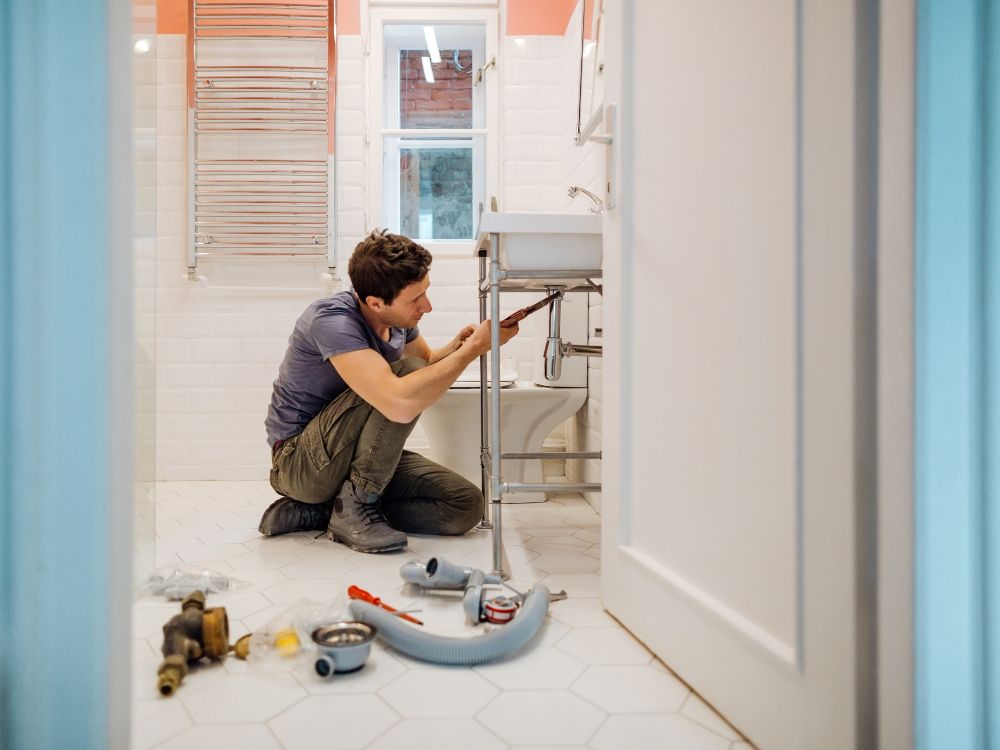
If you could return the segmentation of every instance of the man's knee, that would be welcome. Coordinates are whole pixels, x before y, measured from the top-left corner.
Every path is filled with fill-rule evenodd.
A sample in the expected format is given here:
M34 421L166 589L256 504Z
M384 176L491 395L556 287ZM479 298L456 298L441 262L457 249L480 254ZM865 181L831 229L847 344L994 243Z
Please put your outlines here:
M447 519L445 519L441 533L445 535L460 535L466 533L482 520L485 504L484 496L479 488L469 482L458 491L452 493L449 499L450 511Z
M416 371L426 366L428 362L418 357L405 357L390 364L391 368L396 375L401 377L408 374Z

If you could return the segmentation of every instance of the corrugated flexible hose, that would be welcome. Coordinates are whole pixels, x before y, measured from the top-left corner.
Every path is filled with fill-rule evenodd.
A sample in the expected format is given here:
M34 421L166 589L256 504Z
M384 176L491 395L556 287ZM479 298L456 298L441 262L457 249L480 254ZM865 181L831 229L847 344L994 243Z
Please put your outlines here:
M452 665L474 665L499 659L520 650L534 638L544 621L549 605L550 592L543 584L537 584L527 595L516 617L509 623L483 636L474 638L458 638L430 634L371 604L358 600L352 601L349 606L355 620L375 625L379 635L388 645L406 655L429 663Z

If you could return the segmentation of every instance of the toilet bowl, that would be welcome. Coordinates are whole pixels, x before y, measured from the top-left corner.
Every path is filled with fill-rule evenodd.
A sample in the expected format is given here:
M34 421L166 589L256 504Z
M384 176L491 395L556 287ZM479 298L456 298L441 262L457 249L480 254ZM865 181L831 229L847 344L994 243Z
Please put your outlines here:
M580 357L564 359L559 378L553 381L544 377L544 349L549 326L548 315L541 311L520 323L521 334L534 350L534 380L518 379L518 373L501 365L501 392L500 405L501 451L507 453L541 452L546 438L555 427L572 417L584 404L588 395L587 359ZM428 457L462 475L480 487L482 483L480 457L481 435L480 373L477 361L456 381L446 394L423 413L419 421L431 448ZM587 343L588 319L588 294L568 294L561 302L561 335L563 340L576 343ZM501 482L541 484L544 480L542 459L504 459L501 463ZM511 492L504 495L504 501L515 503L544 502L546 493ZM539 299L547 292L539 290Z
M430 445L428 457L462 475L478 486L482 484L480 461L481 429L480 379L477 365L475 369L466 371L445 395L423 413L420 422ZM547 387L527 382L518 382L516 373L502 371L500 408L501 448L503 452L540 452L547 437L554 428L571 417L582 407L587 397L587 387ZM540 483L544 481L541 459L503 459L502 464L502 482ZM544 502L545 493L524 493L512 492L504 494L504 503Z

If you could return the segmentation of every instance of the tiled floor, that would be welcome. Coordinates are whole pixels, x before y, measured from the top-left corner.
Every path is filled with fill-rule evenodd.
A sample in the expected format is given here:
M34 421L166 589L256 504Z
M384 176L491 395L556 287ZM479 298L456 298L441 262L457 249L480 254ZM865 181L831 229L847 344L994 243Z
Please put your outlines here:
M155 688L163 624L179 610L178 604L148 594L135 602L133 621L133 748L146 749L395 748L418 750L566 747L692 750L746 749L750 746L602 609L599 597L599 518L580 496L566 494L543 503L504 506L504 532L515 587L523 591L541 580L553 591L565 589L570 598L552 604L543 628L531 646L501 662L472 668L437 666L415 661L377 643L364 669L323 682L305 659L249 664L233 658L194 669L172 698L160 698ZM381 556L359 554L310 533L263 539L255 529L262 511L276 497L265 482L174 482L157 485L157 564L194 563L253 584L237 593L209 596L209 605L227 607L232 640L261 626L298 599L332 602L354 583L396 606L418 608L429 632L478 635L464 626L459 600L446 596L405 596L398 570L403 561L434 556L490 570L490 533L479 530L461 538L411 537L408 552Z

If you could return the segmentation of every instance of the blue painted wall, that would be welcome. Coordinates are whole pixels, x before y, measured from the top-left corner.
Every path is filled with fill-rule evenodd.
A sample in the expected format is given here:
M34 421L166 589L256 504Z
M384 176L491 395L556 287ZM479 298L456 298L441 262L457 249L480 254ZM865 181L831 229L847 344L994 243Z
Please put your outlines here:
M1000 748L1000 618L1000 518L998 512L1000 401L1000 246L997 239L998 189L1000 182L1000 80L996 59L1000 51L1000 11L991 0L919 0L917 53L916 298L916 578L915 731L919 750Z
M109 718L109 649L129 649L129 642L109 642L109 569L115 555L110 538L110 372L109 267L111 256L109 85L109 6L115 2L61 2L57 0L2 0L0 8L0 492L0 748L106 748L118 733Z

